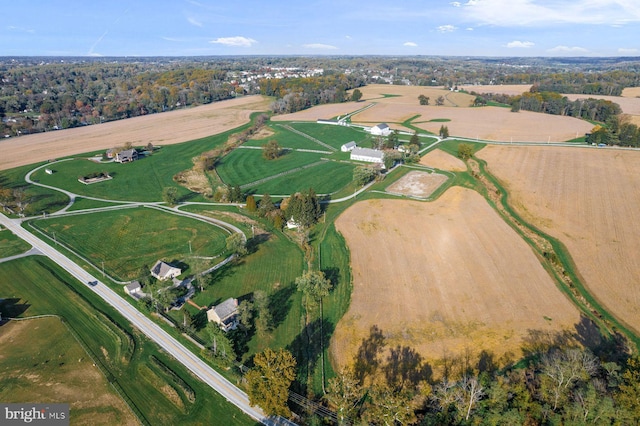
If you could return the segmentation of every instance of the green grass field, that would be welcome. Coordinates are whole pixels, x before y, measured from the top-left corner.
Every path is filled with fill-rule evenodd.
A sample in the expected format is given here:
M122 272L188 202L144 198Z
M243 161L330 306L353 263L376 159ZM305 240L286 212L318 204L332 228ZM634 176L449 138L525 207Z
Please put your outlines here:
M120 280L129 280L137 278L140 270L145 265L150 267L159 259L178 264L183 263L188 267L188 259L190 255L189 242L191 242L191 251L194 255L211 257L221 255L226 249L226 238L229 234L221 229L206 223L149 208L133 208L127 209L37 220L32 223L53 238L54 231L56 241L72 248L95 265L101 267L103 261L106 273Z
M318 165L273 179L248 188L249 191L254 191L260 194L268 193L273 194L291 194L300 191L305 191L312 187L319 194L333 193L347 186L353 179L353 171L356 166L352 164L344 163L333 161L326 161Z
M248 146L262 146L271 140L275 139L281 147L297 149L299 148L306 149L313 149L326 150L326 148L321 146L314 142L283 127L282 124L271 123L269 127L274 133L274 134L265 138L257 140L249 140L244 144Z
M263 158L261 150L245 149L238 149L223 158L217 169L218 174L225 183L233 185L243 185L284 172L320 161L322 154L289 151L282 156L274 160L267 160Z
M218 394L192 376L185 368L162 353L157 346L148 341L121 316L95 296L88 287L78 282L46 258L35 256L0 264L0 292L5 300L2 311L6 315L23 317L44 314L55 314L62 317L102 371L145 424L211 424L250 425L255 424ZM158 359L187 385L179 386L173 381L168 380L152 357ZM51 351L51 357L57 357L56 346ZM152 370L152 375L140 373L146 369ZM195 402L189 399L189 393L195 394ZM30 362L23 358L22 362Z
M20 254L29 250L32 247L7 229L4 229L0 231L0 258L8 257Z
M26 215L40 214L43 212L51 213L60 209L67 205L69 198L61 192L27 184L24 177L28 172L38 166L38 163L33 165L24 166L8 170L4 170L0 171L0 187L13 189L20 188L24 188L25 192L30 201L30 203L25 212Z
M339 150L342 145L351 141L355 141L358 145L362 142L368 139L370 135L361 130L345 126L341 126L312 123L288 123L291 127L323 142ZM309 141L318 147L317 149L326 149L316 143Z
M74 424L114 425L137 424L136 417L131 412L124 401L111 386L100 369L94 366L92 357L86 352L60 318L47 317L23 321L11 321L0 327L0 342L2 342L2 357L0 357L0 372L3 384L0 388L0 400L6 403L16 403L34 401L45 403L70 403L70 421Z
M254 291L261 290L271 297L271 309L275 322L275 328L270 336L253 336L248 345L248 351L244 358L246 360L256 352L268 346L274 348L285 347L291 343L301 331L300 323L301 313L301 297L294 285L295 278L301 276L305 267L304 257L299 247L279 231L270 230L268 236L259 237L255 252L250 253L241 259L240 263L222 268L211 276L211 282L202 293L197 293L193 299L196 304L203 306L219 303L227 298L232 297L242 300L251 296ZM184 210L191 211L215 214L210 208L199 206L187 206ZM247 235L251 235L251 226L234 221L228 217L221 215L217 217L235 224L248 231ZM198 313L193 307L187 306L192 314ZM182 319L178 312L176 319ZM206 336L201 332L201 337Z

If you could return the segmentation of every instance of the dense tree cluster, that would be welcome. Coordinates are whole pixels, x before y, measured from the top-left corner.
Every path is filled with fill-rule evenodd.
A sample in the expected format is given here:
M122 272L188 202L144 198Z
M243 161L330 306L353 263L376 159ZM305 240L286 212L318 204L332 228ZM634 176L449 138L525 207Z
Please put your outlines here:
M307 228L315 224L322 215L322 209L317 196L313 189L309 189L307 193L299 192L282 201L281 210L285 211L285 217L292 220L304 228Z
M630 121L628 116L619 116L608 120L605 126L596 126L587 137L587 143L596 144L615 145L633 147L640 147L640 128L635 124Z
M277 79L266 79L260 80L260 90L263 95L274 96L278 98L271 108L275 113L291 113L322 104L343 102L354 98L347 95L346 91L364 84L364 80L353 75L335 74L330 73L319 77Z
M165 111L191 105L204 104L230 98L236 95L236 87L229 82L224 71L207 64L172 63L158 64L143 62L112 62L67 63L52 63L41 65L0 67L0 109L4 115L21 113L21 119L6 123L13 134L23 134L97 123Z
M474 105L480 106L486 104L488 99L499 103L511 105L512 111L516 112L522 110L574 117L589 120L603 122L621 113L621 109L619 105L608 100L589 98L570 101L567 97L555 92L544 92L533 91L523 93L522 95L512 96L504 94L477 94L475 91L470 93L477 96Z

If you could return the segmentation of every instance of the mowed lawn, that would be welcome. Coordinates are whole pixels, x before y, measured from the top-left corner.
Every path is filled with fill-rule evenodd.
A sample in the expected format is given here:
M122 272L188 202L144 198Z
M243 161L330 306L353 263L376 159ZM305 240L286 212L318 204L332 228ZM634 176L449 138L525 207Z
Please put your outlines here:
M268 346L273 348L286 347L302 332L300 320L302 314L301 307L301 294L297 291L294 281L304 272L305 264L303 253L297 245L278 231L261 234L256 238L258 242L254 251L243 257L238 263L223 267L210 276L209 283L202 293L198 292L192 300L201 307L219 303L230 297L238 298L240 300L251 299L255 291L261 290L271 297L269 308L274 319L274 331L268 336L253 336L248 345L248 351L244 358L246 360L253 354ZM205 207L191 205L184 210L207 214L232 222L228 217L218 216ZM194 316L198 311L189 305L184 305ZM176 319L182 320L181 313L176 313ZM235 222L238 226L247 227L241 223ZM205 332L201 331L201 337L205 338Z
M95 296L87 286L79 283L67 273L48 259L39 255L0 264L0 289L4 302L0 305L4 316L22 317L46 314L60 315L89 352L96 365L106 372L107 378L146 424L203 424L254 425L252 421L217 393L192 376L183 366L161 352L157 346L146 339L115 311ZM1 362L42 374L41 378L25 376L25 380L33 380L33 387L20 388L20 392L34 392L24 402L32 402L50 392L46 400L63 397L72 404L71 414L74 425L74 395L56 395L56 386L48 386L54 378L48 374L58 368L49 368L48 364L60 368L66 354L74 354L69 363L77 364L80 357L75 355L74 348L56 344L44 346L40 353L36 352L37 344L29 345L28 350L34 358L22 357L18 359L10 358L4 344ZM83 418L94 419L83 424L93 424L106 416L106 424L120 424L128 419L126 413L116 418L117 406L110 393L103 393L95 400L96 406L76 407ZM7 376L3 375L3 384L0 388L0 399L6 402L10 397L5 398L2 392L18 382L5 380ZM168 374L157 366L152 357L163 363L172 373ZM96 381L86 393L100 391L100 384ZM37 361L48 365L37 370L33 364ZM183 384L178 386L170 374L176 375ZM5 333L5 326L1 326L0 337ZM62 387L76 384L61 382ZM80 393L82 388L70 391ZM195 400L184 391L196 396Z
M343 188L353 180L353 171L357 165L333 161L325 161L320 164L255 185L246 189L261 194L267 193L272 194L291 194L300 191L305 191L312 187L319 194L326 194L333 193Z
M359 146L361 142L369 139L370 135L361 130L345 126L341 126L312 123L287 123L293 128L319 140L339 150L342 145L351 141L355 141ZM316 143L317 149L325 149Z
M169 262L188 264L190 255L213 257L222 255L226 248L226 238L229 234L220 228L200 221L149 208L140 207L119 210L37 220L32 223L53 238L71 248L100 268L104 262L105 272L117 279L124 281L137 278L142 267L151 267L156 261L161 259Z
M32 174L32 179L44 184L62 188L81 195L109 199L131 201L162 201L162 192L164 187L178 187L178 196L185 197L190 194L187 189L176 184L173 180L173 176L181 171L189 169L194 165L191 159L224 143L231 132L227 132L222 134L206 138L174 145L165 146L155 151L153 155L130 163L122 164L113 162L97 163L87 158L81 158L52 164L48 167L55 172L51 175L46 174L44 168ZM90 173L107 171L112 176L112 180L86 185L79 182L78 178Z
M24 252L29 250L31 246L18 237L9 230L3 229L5 230L0 230L0 259L11 256L20 254Z
M252 146L262 146L271 140L276 140L281 147L296 149L304 149L327 150L327 148L322 146L311 140L303 136L289 130L284 127L284 123L271 123L267 128L274 133L267 137L259 139L249 140L243 145Z
M291 151L287 151L283 156L273 160L267 160L263 158L261 150L247 149L236 149L222 159L217 171L221 179L226 183L232 185L243 185L284 172L320 161L322 154Z

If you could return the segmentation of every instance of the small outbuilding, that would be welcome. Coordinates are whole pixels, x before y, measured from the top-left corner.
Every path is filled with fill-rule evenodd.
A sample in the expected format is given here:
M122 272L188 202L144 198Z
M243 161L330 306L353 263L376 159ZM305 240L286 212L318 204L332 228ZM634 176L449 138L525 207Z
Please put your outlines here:
M380 123L370 129L370 133L373 135L380 136L388 136L391 132L391 130L389 126L385 123Z
M341 151L344 152L349 152L356 148L357 146L355 142L356 141L351 141L347 143L342 145L341 147Z
M162 281L174 278L178 276L182 273L181 269L168 264L163 261L159 260L150 270L152 276Z
M141 286L139 282L137 281L132 281L132 282L125 286L125 293L132 296L133 297L137 297L141 292Z
M209 322L213 321L219 325L222 330L226 332L235 329L238 324L238 301L234 298L230 298L215 306L207 311L207 318Z

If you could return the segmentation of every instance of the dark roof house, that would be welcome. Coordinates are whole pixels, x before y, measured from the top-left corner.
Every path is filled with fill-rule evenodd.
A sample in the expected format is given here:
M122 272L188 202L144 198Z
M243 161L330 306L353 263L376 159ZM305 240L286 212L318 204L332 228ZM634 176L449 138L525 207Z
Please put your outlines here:
M234 298L230 298L219 304L213 307L207 311L207 317L208 321L212 321L217 323L223 331L227 332L236 328L238 323L238 301Z

